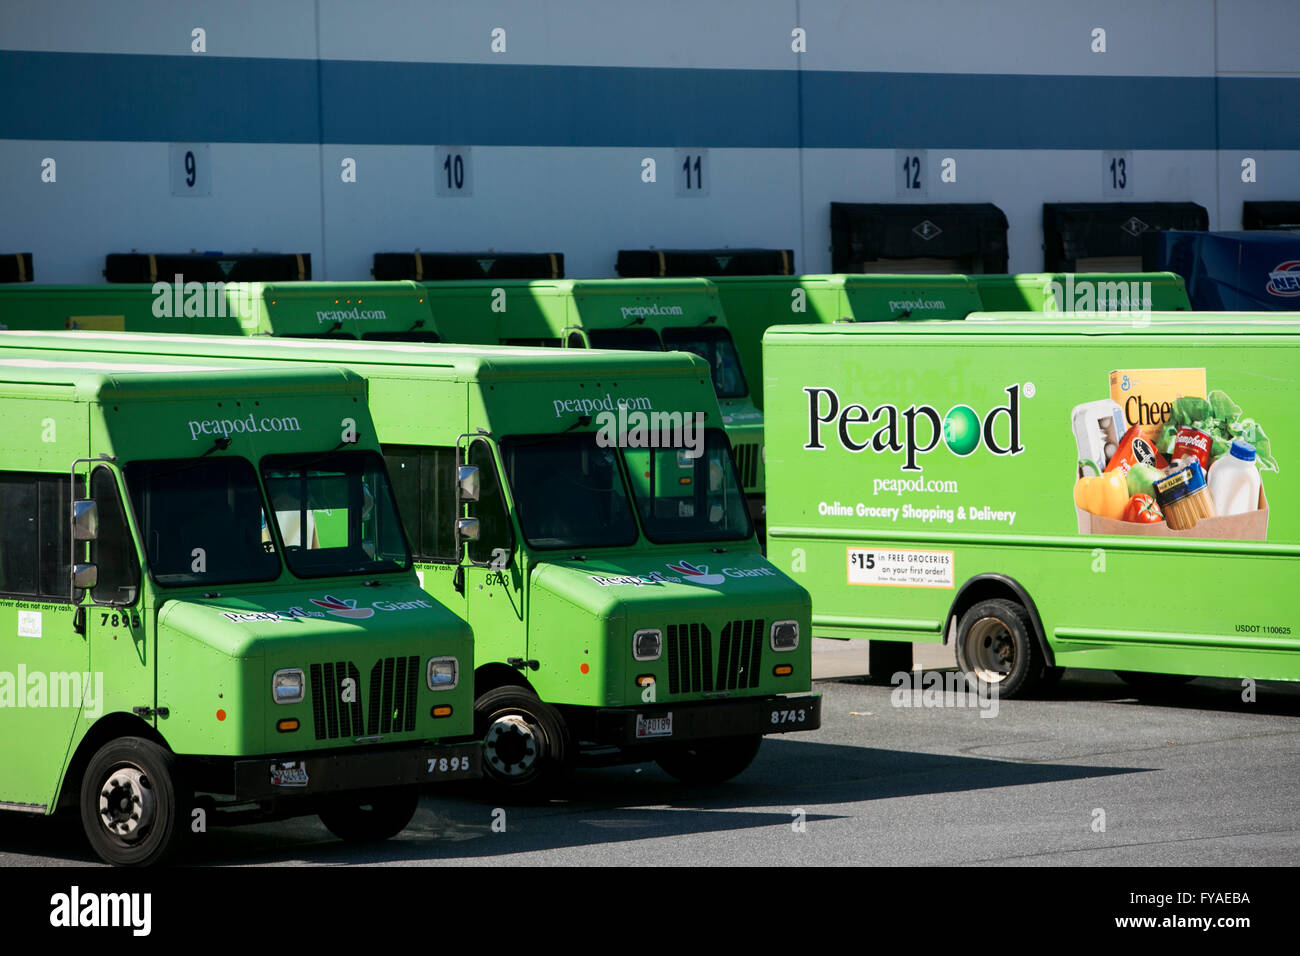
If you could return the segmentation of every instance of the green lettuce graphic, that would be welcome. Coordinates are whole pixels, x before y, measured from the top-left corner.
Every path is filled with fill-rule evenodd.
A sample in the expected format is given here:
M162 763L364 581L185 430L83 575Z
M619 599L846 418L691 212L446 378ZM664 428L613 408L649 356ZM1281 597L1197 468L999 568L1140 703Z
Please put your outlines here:
M1211 454L1215 458L1227 453L1232 440L1239 438L1252 444L1256 451L1256 464L1260 471L1279 472L1277 460L1272 456L1270 443L1263 429L1253 418L1243 417L1241 408L1223 391L1213 390L1207 398L1187 397L1175 399L1169 421L1162 428L1158 441L1159 446L1166 455L1171 455L1178 429L1187 426L1197 428L1209 434L1212 440Z

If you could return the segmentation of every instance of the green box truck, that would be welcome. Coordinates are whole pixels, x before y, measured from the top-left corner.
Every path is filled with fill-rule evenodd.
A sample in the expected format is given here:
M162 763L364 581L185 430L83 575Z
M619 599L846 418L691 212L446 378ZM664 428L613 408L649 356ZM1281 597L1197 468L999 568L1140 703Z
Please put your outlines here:
M983 312L1048 312L1052 313L1130 311L1190 311L1191 307L1182 278L1174 273L1059 273L970 275L970 280L977 289Z
M989 315L980 320L773 327L764 338L769 492L768 556L813 592L815 636L953 644L960 668L1012 696L1071 667L1114 669L1125 673L1300 680L1300 610L1293 596L1300 565L1300 518L1285 509L1289 488L1300 491L1288 451L1300 444L1294 399L1300 380L1300 322L1243 314L1157 313L1051 319L1025 314Z
M574 764L657 760L670 774L691 782L717 782L734 776L752 762L764 734L817 728L821 701L811 690L810 602L806 591L764 559L754 535L706 363L696 355L293 341L285 339L238 341L208 336L3 332L0 347L199 358L343 364L368 379L372 412L402 512L413 516L412 543L426 592L463 615L474 629L477 732L484 741L484 777L518 794L544 792Z
M965 275L800 275L796 276L715 277L711 280L717 289L747 377L754 385L754 402L762 410L762 342L765 329L778 324L825 324L903 319L959 319L982 308L976 288Z
M410 281L346 283L304 281L268 283L244 282L171 282L94 285L28 285L0 288L0 328L97 330L427 342L439 342L423 287Z
M33 285L0 289L0 328L156 332L494 345L532 345L552 347L694 352L708 360L723 416L722 424L732 443L752 517L761 530L763 507L762 417L751 394L715 290L707 280L641 280L404 282L175 283L90 286Z
M421 591L367 410L364 379L342 369L221 362L186 368L162 358L7 350L0 357L0 407L7 422L0 483L0 808L46 814L77 807L94 851L115 864L146 865L166 858L188 832L225 822L316 812L331 831L346 839L380 839L401 831L415 811L418 783L478 777L480 759L472 728L471 633L462 620Z
M617 279L493 282L473 281L425 283L438 332L446 342L646 351L689 351L706 359L721 411L721 423L731 441L752 517L761 528L763 509L762 415L755 404L757 382L747 378L715 286L707 279Z

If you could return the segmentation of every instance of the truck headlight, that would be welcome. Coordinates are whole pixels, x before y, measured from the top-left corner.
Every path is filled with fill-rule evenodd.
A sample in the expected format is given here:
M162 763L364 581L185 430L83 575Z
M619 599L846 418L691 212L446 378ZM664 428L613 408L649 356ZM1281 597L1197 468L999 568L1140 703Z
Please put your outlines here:
M771 627L770 636L770 645L773 651L781 652L794 650L798 647L799 639L799 629L797 621L791 620L773 622Z
M635 632L633 639L633 656L636 661L654 661L660 658L662 651L662 632L658 629L642 629Z
M427 667L427 684L430 690L438 691L456 688L458 681L458 663L456 658L451 657L430 658Z
M304 671L300 668L284 668L276 671L272 678L272 692L273 700L278 704L292 704L301 702L304 698L305 692L305 678Z

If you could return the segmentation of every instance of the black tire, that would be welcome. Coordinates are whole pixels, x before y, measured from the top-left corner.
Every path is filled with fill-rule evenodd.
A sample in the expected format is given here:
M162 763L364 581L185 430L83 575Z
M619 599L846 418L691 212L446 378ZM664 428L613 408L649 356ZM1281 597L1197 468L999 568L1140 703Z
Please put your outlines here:
M1151 694L1158 694L1169 693L1196 678L1191 675L1166 674L1142 672L1116 671L1117 676L1140 693Z
M176 758L170 751L145 738L125 737L107 742L91 759L82 778L80 792L80 810L83 828L92 849L106 862L120 866L144 867L162 863L174 854L186 835L189 822L186 812L193 798L178 777Z
M511 685L495 688L484 693L475 701L475 732L483 745L483 783L498 796L520 801L540 800L548 796L567 780L575 762L574 748L562 717L556 709L542 701L527 688Z
M745 770L755 758L762 742L762 735L755 734L731 737L707 739L669 746L656 757L656 761L663 770L682 782L697 785L719 784L735 777Z
M1042 681L1047 664L1034 634L1028 613L1022 605L1006 599L992 599L978 603L966 611L958 624L955 650L958 667L964 672L997 687L997 694L1003 698L1012 698L1026 694Z
M399 786L363 793L342 794L331 798L318 814L323 825L338 838L348 843L375 843L384 841L400 833L410 823L418 806L419 790L414 786Z

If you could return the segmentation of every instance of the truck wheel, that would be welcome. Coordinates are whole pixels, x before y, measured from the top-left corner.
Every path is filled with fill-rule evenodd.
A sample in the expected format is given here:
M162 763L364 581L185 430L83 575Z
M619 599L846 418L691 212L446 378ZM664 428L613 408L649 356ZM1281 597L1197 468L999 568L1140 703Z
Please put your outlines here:
M538 799L545 796L568 775L574 762L571 746L561 714L526 688L509 685L487 691L475 701L475 732L483 744L483 780L496 789L523 799Z
M1042 652L1033 633L1028 613L1020 604L1004 599L992 599L978 603L965 612L958 625L955 651L959 670L997 687L997 693L1004 698L1011 698L1027 692L1042 679L1046 665Z
M176 850L185 832L184 807L188 805L190 797L178 782L175 755L153 742L139 737L124 737L107 742L91 760L81 781L80 808L83 827L91 847L107 863L122 866L151 866L164 861Z
M696 741L677 745L670 745L655 760L663 770L682 782L699 785L717 784L730 780L745 770L756 757L762 741L762 734L739 736Z
M413 817L418 806L419 790L414 786L387 787L370 793L340 795L332 798L319 812L319 819L329 831L343 841L353 843L381 842L396 835L406 828Z

